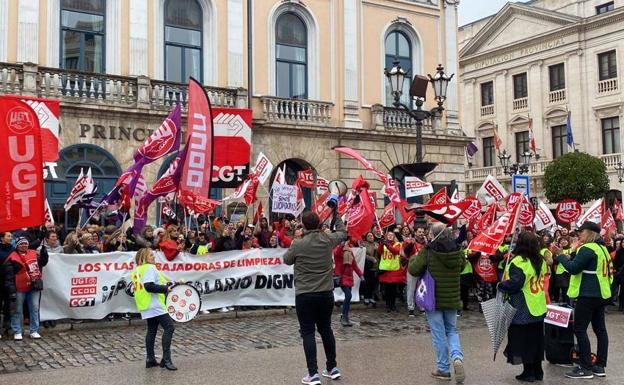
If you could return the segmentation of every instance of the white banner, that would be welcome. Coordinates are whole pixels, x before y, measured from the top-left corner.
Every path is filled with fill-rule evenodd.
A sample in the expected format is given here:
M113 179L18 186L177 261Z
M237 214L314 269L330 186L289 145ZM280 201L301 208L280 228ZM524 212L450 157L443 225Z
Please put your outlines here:
M565 307L548 304L547 307L547 311L546 316L544 322L549 324L561 327L566 328L568 327L573 309Z
M260 184L264 184L267 179L270 175L274 167L266 155L261 152L259 153L256 163L254 167L254 172L258 177Z
M404 179L405 187L405 194L406 198L414 197L423 195L433 193L433 188L431 184L427 182L421 180L417 177L406 176Z
M296 216L298 215L298 201L297 186L285 184L273 184L272 189L272 212L281 213L292 214Z
M167 261L160 252L155 252L157 268L172 282L182 281L197 288L202 298L202 309L213 309L229 306L295 306L295 296L293 267L283 264L283 256L288 249L266 249L238 250L199 256L182 253L173 261ZM101 319L112 313L136 313L133 292L131 274L134 268L134 252L117 252L111 253L80 255L50 254L50 262L44 269L44 288L41 299L40 312L42 321L68 318L77 319ZM365 249L359 247L354 254L359 267L364 268ZM353 301L358 302L360 280L354 273ZM339 287L334 294L337 301L345 298Z

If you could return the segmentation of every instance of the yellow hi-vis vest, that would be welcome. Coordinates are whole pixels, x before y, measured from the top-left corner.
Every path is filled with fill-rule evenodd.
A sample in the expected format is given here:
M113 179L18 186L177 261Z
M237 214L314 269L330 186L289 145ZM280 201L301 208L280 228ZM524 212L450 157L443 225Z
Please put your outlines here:
M473 274L473 268L471 263L467 260L467 256L471 253L471 250L467 249L464 251L466 258L466 259L464 267L461 273L459 274L462 275Z
M143 285L143 276L146 270L151 267L155 268L155 266L147 263L137 267L132 274L132 281L134 289L134 298L137 309L140 312L144 311L150 308L151 298L152 293L148 292ZM158 293L158 298L162 308L166 310L165 301L165 294ZM161 285L166 284L167 280L161 272L157 270L158 277Z
M584 247L586 247L593 251L597 258L596 271L589 271L585 270L578 274L572 275L570 278L570 285L567 293L570 298L578 298L583 274L590 275L595 275L599 284L602 298L607 299L611 297L611 285L613 277L610 273L610 256L606 247L593 243L588 243L578 248L577 253Z
M507 258L503 258L498 264L497 269L502 270L504 270L509 257L507 254ZM504 254L509 252L509 249L510 245L506 244L502 245L501 245L496 249L500 252Z
M382 255L379 264L379 270L386 271L396 271L400 269L400 254L393 254L384 244ZM395 242L392 246L395 248L400 246L399 242Z
M547 309L546 295L544 291L544 282L547 271L547 265L545 261L542 261L539 275L537 275L533 266L529 260L524 258L521 256L515 256L506 266L504 275L505 279L509 279L509 270L511 265L514 265L520 269L521 269L525 277L524 284L522 288L522 292L529 311L532 316L537 317L544 315L546 313Z
M568 272L567 271L563 265L564 264L558 263L557 266L555 274L558 275L560 275L566 272ZM571 253L571 249L564 249L563 248L562 253L569 256Z

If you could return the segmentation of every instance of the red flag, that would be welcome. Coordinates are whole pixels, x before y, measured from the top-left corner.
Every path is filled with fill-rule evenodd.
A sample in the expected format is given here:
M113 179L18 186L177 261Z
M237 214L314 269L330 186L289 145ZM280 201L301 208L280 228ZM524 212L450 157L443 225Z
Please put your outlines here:
M477 223L476 230L480 231L484 230L492 225L496 219L497 205L493 204L488 206L485 212Z
M494 141L495 147L497 152L500 152L500 148L502 145L502 141L499 136L498 133L498 125L494 126L493 129Z
M324 193L318 198L312 207L312 211L316 213L319 216L321 223L325 221L330 217L332 213L332 209L326 205L328 199L330 195L329 190Z
M511 210L507 212L497 220L493 224L477 234L468 247L471 251L479 251L486 254L495 254L497 249L502 243L504 241L505 235L513 233L518 221L521 204L518 201Z
M182 171L182 177L180 182L179 191L180 195L190 195L207 198L209 195L212 176L213 152L213 128L211 106L208 96L205 90L199 82L192 78L189 80L188 93L189 91L187 122L187 154ZM187 201L192 201L192 199L187 198Z
M446 224L451 224L455 222L459 217L472 203L472 202L466 200L455 203L450 202L441 204L427 204L416 208L416 211L421 211L425 214L437 220Z
M397 188L396 187L396 181L393 179L389 177L385 179L383 191L390 201L394 203L398 206L400 206L401 202L401 200L399 192Z
M253 222L254 226L255 226L263 215L263 209L262 202L260 202L256 211L253 218Z
M48 225L54 226L55 224L54 218L51 209L47 200L46 198L45 200L45 211L44 209L45 226L50 226Z
M534 153L538 152L537 151L535 137L533 131L533 119L531 118L529 118L528 126L529 130L530 148L533 152Z
M567 199L558 203L556 211L556 216L558 220L562 223L566 224L575 222L582 214L582 207L580 203L572 199Z
M364 168L373 173L383 182L387 181L387 176L382 172L373 167L369 161L356 151L348 147L337 146L337 147L332 148L336 151L343 154L353 158L360 162L364 167Z
M19 100L8 98L0 101L0 163L4 169L0 173L0 186L2 201L0 205L0 231L8 231L24 227L39 226L44 223L44 210L45 202L41 142L41 131L38 119L31 107Z
M468 222L468 225L467 230L473 233L474 234L479 232L480 230L479 223L481 220L483 216L480 211L472 217ZM465 210L468 211L469 209Z
M379 226L383 229L384 229L391 226L396 223L395 222L395 208L394 203L391 202L391 203L386 206L380 219L379 220Z
M462 217L468 220L470 220L474 218L479 214L480 214L482 206L480 202L476 197L472 196L468 196L465 200L471 202L471 205L462 213Z
M202 196L191 194L184 193L180 195L180 203L186 208L191 211L195 214L200 214L211 213L216 207L220 205L220 202Z
M244 199L247 205L251 205L257 201L257 190L259 185L259 181L258 177L254 175L250 175L250 183L248 184L244 193Z
M351 208L348 212L347 227L348 235L359 241L368 231L370 231L375 221L375 213L367 189L365 188L359 192L359 199Z
M520 212L519 223L523 226L531 226L535 217L535 210L532 205L524 194L517 192L511 194L506 197L506 206L507 210L511 210L516 203L521 202L521 207Z
M609 235L617 231L617 227L611 211L606 204L606 199L603 199L602 203L602 207L601 224L600 222L601 228L601 235Z
M299 171L297 173L297 179L295 184L298 185L303 188L313 188L314 186L314 175L312 169L305 169L307 170Z
M447 194L447 190L445 186L443 188L437 191L430 199L426 204L426 205L435 204L435 205L444 204L450 203L450 201Z
M620 201L616 199L615 200L614 204L615 208L615 219L620 221L624 221L624 214L622 211L622 205Z

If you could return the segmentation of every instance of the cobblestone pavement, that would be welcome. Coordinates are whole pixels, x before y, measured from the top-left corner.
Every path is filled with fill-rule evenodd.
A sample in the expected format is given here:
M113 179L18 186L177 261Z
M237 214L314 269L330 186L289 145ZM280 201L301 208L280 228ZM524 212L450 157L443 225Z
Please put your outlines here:
M144 348L145 326L141 321L133 321L131 325L115 322L110 323L102 322L76 325L76 329L70 331L67 326L61 325L54 329L42 329L42 340L32 340L26 336L23 341L14 341L5 337L0 342L0 374L87 366L144 360ZM173 357L194 356L216 353L267 349L299 345L300 341L296 316L293 310L286 310L282 314L267 316L249 316L251 312L242 312L243 318L212 319L208 317L199 318L188 324L177 324L172 349ZM333 325L337 341L356 341L372 338L389 337L427 332L428 328L423 313L409 319L406 312L388 314L382 309L367 309L360 307L352 310L352 317L356 325L350 328L340 327L338 315L335 310ZM485 328L482 315L471 310L459 319L458 326L466 334L472 328Z

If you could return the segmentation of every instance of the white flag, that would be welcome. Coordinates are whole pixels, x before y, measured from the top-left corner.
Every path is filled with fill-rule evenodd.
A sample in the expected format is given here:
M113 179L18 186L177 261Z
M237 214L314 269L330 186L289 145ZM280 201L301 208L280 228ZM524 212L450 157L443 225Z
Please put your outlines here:
M481 202L485 206L502 200L506 198L508 194L504 187L500 184L494 176L488 175L482 186L480 188L477 193L477 197Z
M450 198L451 203L458 203L460 200L459 191L457 187L456 187Z
M246 191L248 187L251 182L251 179L247 179L240 185L235 189L233 193L226 197L222 199L223 201L232 200L237 200L243 198Z
M405 194L406 198L414 197L423 195L433 193L433 189L432 184L421 180L417 177L407 176L404 179L405 190Z
M286 165L284 165L283 168L278 168L278 169L274 178L273 184L286 184L285 173Z
M56 224L55 223L49 203L46 197L45 202L45 209L44 214L45 222L45 226L53 226Z
M260 184L264 184L270 175L274 167L266 155L260 152L253 170L253 173L258 177Z
M80 201L83 195L87 192L88 184L87 176L84 175L82 168L81 167L80 173L65 203L64 208L67 212L73 205Z
M602 213L602 198L595 201L589 209L578 219L576 223L577 227L580 227L584 222L589 221L599 224L601 223Z
M538 207L535 213L534 225L537 231L540 231L544 229L552 226L556 224L556 221L550 209L546 205L546 204L541 201L539 201Z

